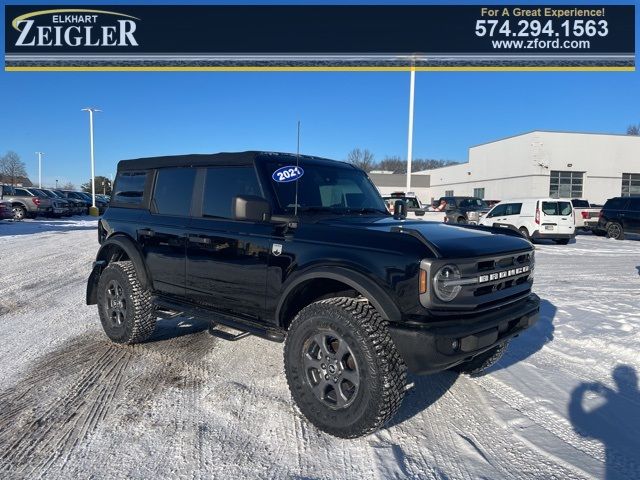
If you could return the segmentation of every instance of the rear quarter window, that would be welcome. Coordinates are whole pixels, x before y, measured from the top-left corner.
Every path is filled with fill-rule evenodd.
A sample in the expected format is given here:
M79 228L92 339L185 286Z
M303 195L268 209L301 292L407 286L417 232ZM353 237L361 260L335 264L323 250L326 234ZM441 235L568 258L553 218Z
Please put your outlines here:
M142 203L147 176L147 171L126 171L124 172L119 172L116 177L112 199L113 203L129 205L139 205Z

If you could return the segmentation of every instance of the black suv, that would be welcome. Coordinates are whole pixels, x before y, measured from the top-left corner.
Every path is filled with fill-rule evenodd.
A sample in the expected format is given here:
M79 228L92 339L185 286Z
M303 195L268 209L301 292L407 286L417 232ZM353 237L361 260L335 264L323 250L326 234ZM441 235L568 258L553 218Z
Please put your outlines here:
M640 197L616 197L608 200L602 208L599 215L598 225L595 233L600 235L605 234L609 237L620 240L624 239L625 233L633 233L640 234Z
M307 156L273 153L246 152L147 158L120 162L110 206L98 224L99 250L87 285L87 304L97 304L101 322L108 337L118 343L140 343L152 335L157 319L186 314L271 340L284 342L284 369L294 399L303 414L320 429L346 439L375 431L395 414L405 394L407 370L421 375L451 368L475 374L492 365L503 353L509 340L533 324L538 318L539 298L531 292L535 254L531 244L514 231L403 220L401 212L392 217L366 173L346 163Z

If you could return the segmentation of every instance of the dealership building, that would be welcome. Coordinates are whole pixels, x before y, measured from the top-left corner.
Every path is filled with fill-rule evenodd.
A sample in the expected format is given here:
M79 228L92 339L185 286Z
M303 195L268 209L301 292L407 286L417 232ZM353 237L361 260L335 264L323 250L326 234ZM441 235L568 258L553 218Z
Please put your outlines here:
M412 189L424 204L442 196L475 196L490 200L502 200L510 198L537 197L582 198L601 204L611 197L618 196L640 195L640 136L540 131L535 131L470 147L468 162L416 173L412 177ZM374 174L370 176L383 193L393 190L405 190L406 175L392 175L404 178L397 186L389 186L390 177L385 178L384 174Z

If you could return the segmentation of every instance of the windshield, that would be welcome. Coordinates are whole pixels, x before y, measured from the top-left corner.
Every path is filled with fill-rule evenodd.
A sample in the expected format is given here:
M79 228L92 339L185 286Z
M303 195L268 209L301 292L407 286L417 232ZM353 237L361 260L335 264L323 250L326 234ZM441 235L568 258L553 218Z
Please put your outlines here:
M300 212L316 212L347 213L356 211L362 213L380 213L389 214L380 195L365 173L357 169L304 163L301 167L305 171L298 181L298 208ZM293 213L295 204L296 181L278 182L271 177L275 171L287 165L286 163L273 161L266 164L268 174L279 205L284 213Z

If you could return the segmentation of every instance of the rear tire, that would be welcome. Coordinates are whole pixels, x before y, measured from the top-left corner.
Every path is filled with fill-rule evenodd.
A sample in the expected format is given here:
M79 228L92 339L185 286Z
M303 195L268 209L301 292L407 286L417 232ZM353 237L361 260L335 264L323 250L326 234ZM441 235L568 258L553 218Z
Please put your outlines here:
M478 375L492 366L501 359L508 346L509 342L507 341L475 357L471 360L452 367L451 370L470 375Z
M519 230L520 234L527 239L530 240L529 232L528 231L526 227L521 227Z
M397 412L404 396L406 381L406 367L390 336L386 322L367 301L346 297L337 297L316 302L302 309L293 321L286 338L284 351L285 371L291 393L302 414L319 429L340 438L353 438L369 434L382 427Z
M557 244L562 245L567 245L569 243L570 239L556 239L553 241Z
M607 226L607 230L606 230L608 238L612 238L618 240L624 240L624 232L621 224L617 222L610 222Z
M101 322L107 336L115 343L130 344L142 342L150 337L154 331L156 322L149 291L143 288L137 277L132 261L111 262L103 271L98 282L97 303Z

